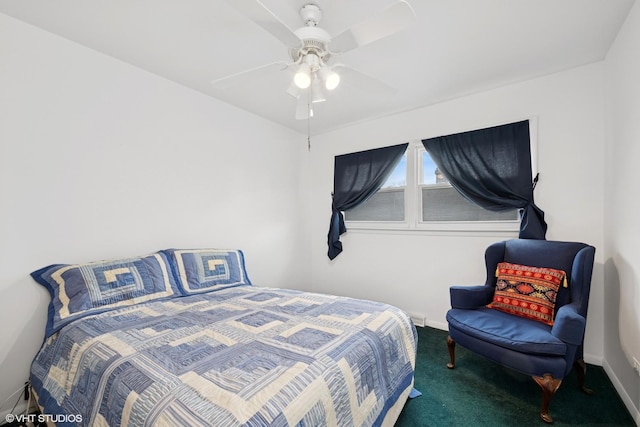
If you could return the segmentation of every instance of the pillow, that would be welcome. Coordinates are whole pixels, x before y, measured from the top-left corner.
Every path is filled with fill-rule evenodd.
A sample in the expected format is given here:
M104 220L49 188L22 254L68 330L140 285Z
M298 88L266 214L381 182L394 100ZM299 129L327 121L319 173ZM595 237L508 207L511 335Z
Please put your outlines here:
M498 264L496 272L497 280L493 301L487 307L541 322L548 325L552 326L554 321L554 312L557 293L562 282L566 288L566 273L560 270L527 266L503 262Z
M170 249L165 251L172 267L176 281L182 293L186 295L208 292L243 285L251 285L246 273L243 253L239 250L207 249L190 249L186 250Z
M170 266L164 254L159 252L145 256L125 259L101 261L74 265L56 264L34 271L31 275L37 282L47 288L51 296L48 319L45 333L47 338L72 321L86 316L135 304L179 295L179 291L172 275Z

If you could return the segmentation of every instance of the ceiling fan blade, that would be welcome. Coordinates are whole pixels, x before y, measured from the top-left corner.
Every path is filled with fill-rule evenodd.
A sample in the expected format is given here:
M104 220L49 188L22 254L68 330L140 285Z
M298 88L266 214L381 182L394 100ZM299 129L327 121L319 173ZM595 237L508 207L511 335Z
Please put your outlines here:
M210 83L217 88L222 89L252 79L257 75L261 75L270 71L271 70L277 70L282 71L286 69L290 64L284 61L278 61L271 63L262 65L212 80Z
M344 84L354 87L362 91L384 97L391 97L396 94L397 90L396 88L392 87L378 79L347 66L343 64L336 64L331 68L341 76L341 85Z
M343 52L368 44L397 32L407 27L415 21L416 15L410 4L405 0L398 0L398 1L374 15L338 35L331 40L330 45L331 51L336 53Z
M294 31L281 20L259 0L226 0L228 4L239 11L275 37L289 47L299 47L301 43L300 39L295 35Z

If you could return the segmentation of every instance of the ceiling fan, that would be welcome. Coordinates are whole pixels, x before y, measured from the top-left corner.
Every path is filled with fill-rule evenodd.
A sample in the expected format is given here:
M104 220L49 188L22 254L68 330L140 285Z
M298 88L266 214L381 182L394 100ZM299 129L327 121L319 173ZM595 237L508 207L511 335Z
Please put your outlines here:
M290 62L278 61L213 80L212 85L223 86L240 79L248 79L256 73L261 73L267 68L279 65L282 71L291 69L294 73L290 86L286 90L288 94L297 99L296 119L307 119L313 116L312 104L326 100L325 91L333 91L340 83L342 74L347 74L361 85L365 85L370 92L389 89L386 84L342 64L333 64L333 58L337 55L378 40L404 29L415 20L415 13L407 0L395 0L387 7L367 17L362 21L333 37L319 25L323 15L321 7L312 0L300 8L301 26L293 30L259 0L226 0L228 4L235 8L279 40L289 49Z

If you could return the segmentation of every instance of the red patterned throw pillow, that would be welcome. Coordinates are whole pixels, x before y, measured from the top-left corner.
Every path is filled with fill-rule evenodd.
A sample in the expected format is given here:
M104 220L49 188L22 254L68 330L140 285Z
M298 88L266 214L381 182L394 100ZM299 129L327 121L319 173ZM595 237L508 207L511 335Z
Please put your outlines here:
M566 273L560 270L527 266L503 262L498 264L496 271L497 281L493 301L486 307L500 310L505 312L541 322L552 326L554 321L554 311L557 293L562 283L566 288Z

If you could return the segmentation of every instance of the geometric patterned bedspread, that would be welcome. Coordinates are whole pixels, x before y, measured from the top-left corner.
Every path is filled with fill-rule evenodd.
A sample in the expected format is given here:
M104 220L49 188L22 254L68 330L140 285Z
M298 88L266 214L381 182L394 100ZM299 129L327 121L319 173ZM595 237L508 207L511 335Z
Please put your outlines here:
M415 328L407 315L395 307L375 302L282 289L243 286L214 292L140 304L76 320L48 339L33 361L30 380L44 414L72 414L86 426L363 426L381 425L390 408L410 390L413 384L417 338Z

